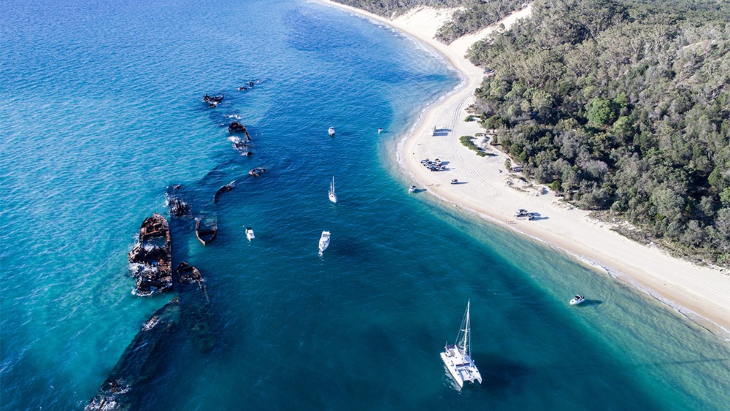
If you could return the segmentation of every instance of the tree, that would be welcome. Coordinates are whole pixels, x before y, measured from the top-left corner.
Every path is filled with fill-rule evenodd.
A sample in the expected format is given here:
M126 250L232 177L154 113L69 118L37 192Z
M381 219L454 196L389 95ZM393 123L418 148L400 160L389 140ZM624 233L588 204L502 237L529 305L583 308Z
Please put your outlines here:
M594 97L586 107L587 112L585 117L588 119L589 123L596 127L610 126L616 119L616 109L614 104L610 100L599 97Z

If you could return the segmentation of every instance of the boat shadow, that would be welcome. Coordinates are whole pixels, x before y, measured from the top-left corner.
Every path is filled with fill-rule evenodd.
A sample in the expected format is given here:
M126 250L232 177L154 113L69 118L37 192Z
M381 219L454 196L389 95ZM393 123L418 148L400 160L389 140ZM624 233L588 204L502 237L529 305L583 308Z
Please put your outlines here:
M586 299L578 306L584 306L582 307L589 306L596 306L602 304L603 302L602 300L590 299Z
M479 363L491 364L482 374L483 379L482 386L488 390L496 393L500 393L504 392L505 387L516 384L523 380L530 373L530 369L524 365L506 360L503 358L492 355L478 356L476 360Z

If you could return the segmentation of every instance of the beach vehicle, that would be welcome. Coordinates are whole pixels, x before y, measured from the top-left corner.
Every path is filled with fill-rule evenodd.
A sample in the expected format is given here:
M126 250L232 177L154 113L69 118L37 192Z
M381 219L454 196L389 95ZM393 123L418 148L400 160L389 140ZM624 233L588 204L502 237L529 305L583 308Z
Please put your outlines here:
M250 241L255 238L255 235L253 229L250 227L246 227L245 233L248 240L249 241Z
M461 388L465 381L473 382L477 381L480 385L483 380L471 356L470 314L470 303L469 301L457 336L456 341L453 345L447 343L445 347L445 351L440 354L441 358L450 374Z
M414 193L417 189L415 185L411 185L408 190L409 193Z
M333 136L335 135L335 131L334 127L330 126L328 130L328 132L329 136Z
M208 244L213 241L216 237L217 233L217 219L213 217L208 217L204 218L198 217L196 220L196 227L195 232L198 239L204 246Z
M573 299L570 300L570 305L577 305L582 303L585 301L585 297L581 295L575 295Z
M333 203L337 203L337 199L335 191L335 187L334 176L333 176L328 193L329 200Z
M450 183L451 184L457 184L459 183L458 179L452 179Z
M320 238L319 243L319 255L321 256L323 253L328 247L330 243L330 232L328 231L323 231Z

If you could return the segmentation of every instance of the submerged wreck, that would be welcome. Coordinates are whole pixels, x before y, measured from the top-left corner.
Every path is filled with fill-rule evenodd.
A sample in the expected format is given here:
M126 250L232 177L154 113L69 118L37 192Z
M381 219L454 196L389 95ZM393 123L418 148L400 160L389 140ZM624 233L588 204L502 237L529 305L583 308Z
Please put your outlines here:
M242 133L246 136L246 141L251 141L251 137L247 129L244 125L237 121L232 122L228 127L229 133L233 134L238 133Z
M249 171L249 176L257 177L267 171L266 168L260 167L255 167Z
M211 96L207 94L205 94L202 101L208 104L208 106L212 108L217 107L217 105L221 103L224 98L223 94L215 96Z
M143 393L138 391L142 383L153 375L162 356L157 353L160 342L164 340L178 324L180 320L180 307L178 299L174 299L158 310L150 317L126 349L112 371L102 385L97 394L85 407L84 411L106 411L129 410L132 406L135 398Z
M171 190L168 186L168 192L165 194L166 196L169 212L171 217L182 217L191 215L191 209L190 205L181 199L177 193L177 192L181 187L181 185L174 185Z
M209 326L210 320L209 307L210 309L210 301L205 284L204 279L198 269L190 265L186 262L182 262L174 272L174 277L175 287L178 292L181 303L181 321L186 331L192 333L193 340L198 349L202 352L208 352L214 347L216 339Z
M196 229L195 227L196 236L201 243L205 246L211 242L216 238L217 232L217 218L213 217L197 217L196 220Z
M145 219L140 229L139 242L129 253L128 260L133 271L132 276L136 277L136 285L135 294L142 296L148 296L157 291L168 291L172 286L171 249L171 236L167 218L155 212L153 216Z
M236 181L235 180L223 186L219 189L216 192L214 196L214 203L217 203L220 195L224 194L223 193L231 191L235 186Z

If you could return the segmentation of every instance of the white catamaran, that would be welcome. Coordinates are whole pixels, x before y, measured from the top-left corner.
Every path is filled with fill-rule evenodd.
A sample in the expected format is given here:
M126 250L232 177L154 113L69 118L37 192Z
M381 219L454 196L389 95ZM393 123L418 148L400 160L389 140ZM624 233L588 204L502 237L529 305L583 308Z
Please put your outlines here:
M470 302L468 302L467 307L456 341L454 345L447 344L444 351L440 355L451 375L456 381L461 388L463 386L464 381L477 382L481 384L482 378L474 362L471 357L471 350L470 319L469 314Z
M328 247L330 243L330 232L328 231L323 231L319 242L319 255L321 256L323 253Z
M329 200L333 203L337 203L337 199L335 191L335 186L334 177L333 175L332 181L330 185L329 192L328 191Z

